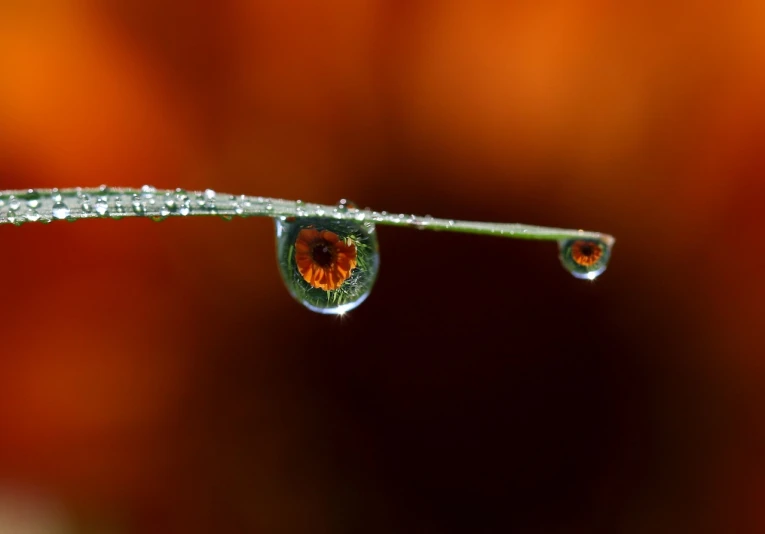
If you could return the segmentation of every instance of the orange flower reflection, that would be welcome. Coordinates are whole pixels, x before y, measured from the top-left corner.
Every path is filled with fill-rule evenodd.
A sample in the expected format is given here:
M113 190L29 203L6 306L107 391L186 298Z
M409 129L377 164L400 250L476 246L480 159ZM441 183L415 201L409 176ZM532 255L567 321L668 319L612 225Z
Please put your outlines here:
M295 259L300 273L305 281L314 287L326 290L337 290L349 277L351 272L356 266L357 247L349 241L340 240L337 234L326 230L320 232L312 227L300 231L295 243Z
M596 242L586 241L576 241L572 247L572 259L579 265L588 267L594 264L599 260L603 253L603 249L601 245Z

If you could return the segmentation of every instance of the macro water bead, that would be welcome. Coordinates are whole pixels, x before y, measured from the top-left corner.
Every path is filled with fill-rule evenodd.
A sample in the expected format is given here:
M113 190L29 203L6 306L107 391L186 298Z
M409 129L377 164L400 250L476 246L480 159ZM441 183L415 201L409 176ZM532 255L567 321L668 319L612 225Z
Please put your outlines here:
M560 255L560 260L564 267L574 276L578 278L593 280L605 270L609 259L611 246L605 240L597 239L572 239L559 241Z
M379 265L379 248L373 223L366 221L338 220L315 217L276 218L277 258L281 275L291 295L301 303L313 311L330 314L341 314L358 306L369 294L376 278Z

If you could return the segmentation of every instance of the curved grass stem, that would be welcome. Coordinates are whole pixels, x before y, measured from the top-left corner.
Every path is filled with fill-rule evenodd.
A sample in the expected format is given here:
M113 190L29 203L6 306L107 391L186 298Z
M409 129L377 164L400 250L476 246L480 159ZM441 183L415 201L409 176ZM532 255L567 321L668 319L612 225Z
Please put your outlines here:
M599 239L611 246L615 240L612 236L598 232L517 224L451 220L415 215L391 214L345 205L325 205L280 199L218 193L211 191L159 190L149 186L138 189L103 187L97 188L15 190L0 191L0 224L9 223L18 225L33 222L50 222L54 220L75 220L93 218L149 217L158 220L173 216L220 216L225 218L262 216L274 218L308 217L372 222L383 225L411 227L420 229L490 235L513 238L542 240Z

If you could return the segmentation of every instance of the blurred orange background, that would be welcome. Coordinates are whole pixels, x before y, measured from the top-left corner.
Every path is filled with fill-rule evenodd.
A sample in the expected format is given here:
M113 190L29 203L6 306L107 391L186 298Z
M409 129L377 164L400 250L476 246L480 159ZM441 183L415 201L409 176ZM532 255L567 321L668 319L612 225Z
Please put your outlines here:
M382 272L370 300L343 319L314 315L289 299L275 267L273 226L268 220L126 220L4 227L2 355L0 359L0 531L33 532L765 532L765 339L761 212L765 203L765 3L753 0L725 3L562 1L523 3L475 1L93 2L0 2L0 189L142 184L328 202L346 197L376 209L456 218L577 227L611 233L618 238L609 270L593 284L575 280L559 266L553 244L380 228Z

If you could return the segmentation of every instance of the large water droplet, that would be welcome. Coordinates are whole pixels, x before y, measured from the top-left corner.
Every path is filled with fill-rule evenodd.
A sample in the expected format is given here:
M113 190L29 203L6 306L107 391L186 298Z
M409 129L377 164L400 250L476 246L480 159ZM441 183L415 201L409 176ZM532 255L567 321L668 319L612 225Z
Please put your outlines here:
M377 276L379 265L379 247L372 222L360 223L354 221L303 217L283 220L276 218L277 260L283 280L292 296L312 311L327 314L342 314L361 304L369 294Z
M576 278L593 280L605 271L611 252L611 246L601 239L571 239L559 241L559 255L562 265Z

